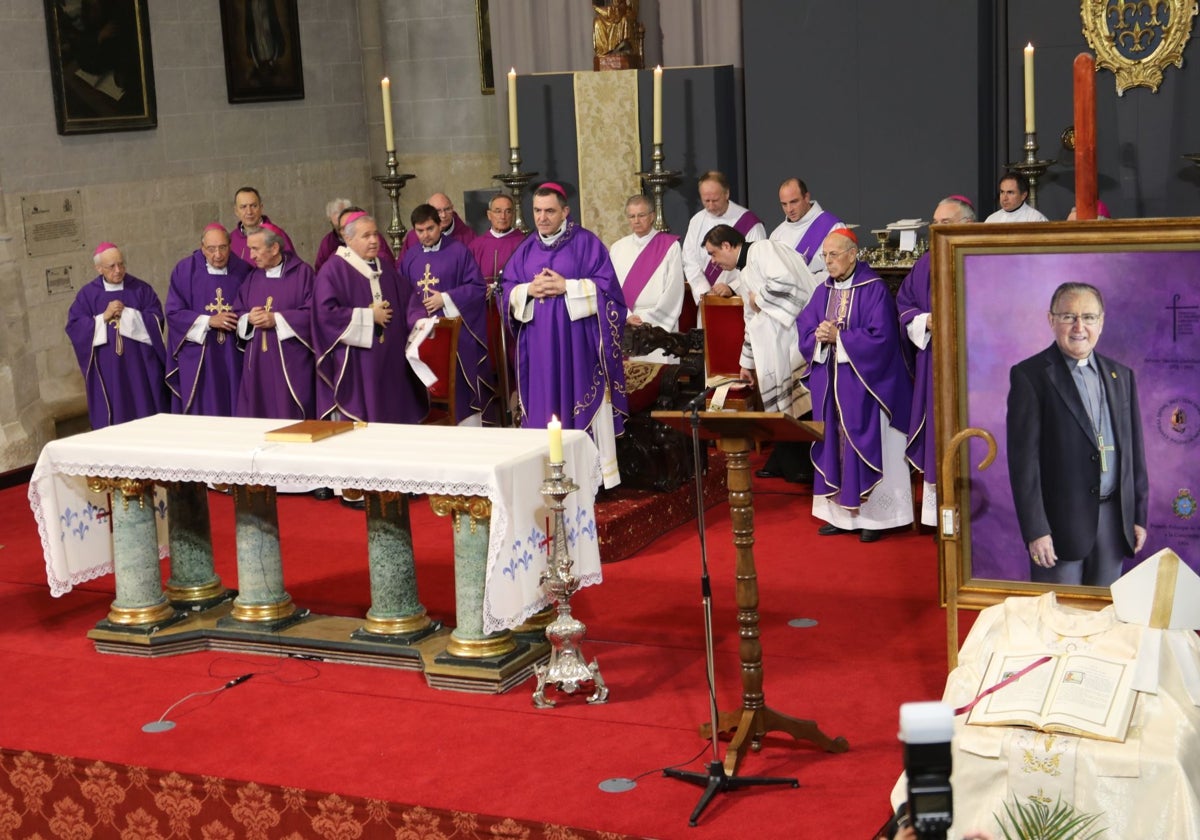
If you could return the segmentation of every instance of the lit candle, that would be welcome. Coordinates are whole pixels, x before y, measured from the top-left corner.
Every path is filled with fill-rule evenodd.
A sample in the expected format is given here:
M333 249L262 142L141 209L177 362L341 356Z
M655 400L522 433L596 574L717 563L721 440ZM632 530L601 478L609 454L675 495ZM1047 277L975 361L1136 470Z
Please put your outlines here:
M654 71L653 98L653 144L662 144L662 66L657 66Z
M516 86L516 77L515 68L510 68L507 78L508 90L509 143L511 148L519 147L518 132L517 103Z
M560 463L564 461L563 445L562 440L562 424L554 414L548 425L550 454L550 461L553 463Z
M390 80L385 76L381 81L385 139L386 151L393 152L395 148L391 105L390 98Z
M1024 85L1025 133L1034 133L1035 129L1034 84L1034 48L1030 42L1024 49Z

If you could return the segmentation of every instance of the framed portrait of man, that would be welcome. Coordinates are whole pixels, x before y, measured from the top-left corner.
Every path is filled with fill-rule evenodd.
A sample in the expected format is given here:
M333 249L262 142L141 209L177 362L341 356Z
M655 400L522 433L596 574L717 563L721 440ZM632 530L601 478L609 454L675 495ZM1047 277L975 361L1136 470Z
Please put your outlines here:
M60 135L151 129L157 126L156 105L147 0L44 0L47 33L57 130Z
M283 100L304 99L304 87L299 20L296 0L220 0L220 13L226 74L228 100L231 104Z
M951 438L966 428L986 431L996 439L996 461L983 470L984 443L971 438L954 453L952 486L938 482L943 580L962 606L986 606L1013 594L1037 594L1051 587L1036 579L1029 542L1037 535L1023 534L1018 515L1031 501L1009 470L1023 471L1029 440L1008 440L1013 429L1037 435L1036 426L1011 421L1010 413L1049 409L1027 405L1028 391L1018 391L1014 366L1038 356L1053 360L1069 335L1082 342L1089 337L1102 363L1101 393L1114 415L1133 402L1144 452L1146 538L1143 546L1123 563L1122 573L1163 547L1170 547L1195 569L1200 568L1200 517L1195 498L1200 491L1200 219L1148 219L1033 224L937 226L932 232L935 392L939 464L946 460ZM1099 476L1108 460L1138 457L1136 441L1103 441L1058 470ZM1089 284L1102 294L1102 307L1088 295L1084 314L1050 311L1054 290L1066 282ZM1100 606L1109 600L1108 586L1053 585L1061 599ZM1069 415L1071 389L1064 387L1053 396L1063 404L1053 423L1085 425L1086 414ZM1108 501L1101 483L1079 482L1080 491ZM1061 498L1031 500L1049 511ZM946 533L956 513L958 521L953 534ZM1122 485L1121 497L1135 491ZM1041 455L1041 469L1052 459ZM1064 363L1068 383L1072 369Z

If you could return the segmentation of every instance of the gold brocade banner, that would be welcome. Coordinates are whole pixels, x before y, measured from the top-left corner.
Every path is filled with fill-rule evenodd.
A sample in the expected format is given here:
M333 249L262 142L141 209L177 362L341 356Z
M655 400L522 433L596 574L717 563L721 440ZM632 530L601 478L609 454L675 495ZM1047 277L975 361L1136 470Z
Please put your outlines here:
M639 134L637 70L598 72L582 72L574 74L574 87L579 177L579 222L594 233L608 246L628 233L623 211L625 199L641 190L641 184L635 173L642 169Z

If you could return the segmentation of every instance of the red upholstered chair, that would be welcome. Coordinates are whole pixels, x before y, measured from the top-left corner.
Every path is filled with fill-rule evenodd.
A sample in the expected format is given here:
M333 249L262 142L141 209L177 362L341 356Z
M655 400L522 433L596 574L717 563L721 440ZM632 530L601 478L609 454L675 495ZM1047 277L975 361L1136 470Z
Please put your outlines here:
M685 334L698 326L698 322L697 318L698 308L693 296L691 286L685 280L684 298L678 325L678 332Z
M742 299L738 297L725 298L715 295L705 295L701 297L699 309L703 331L703 339L706 379L710 382L740 377L740 362L745 330ZM757 392L749 388L735 387L730 392L726 407L736 409L761 410L761 399Z
M460 318L444 318L439 318L431 334L419 345L418 352L421 359L437 376L438 380L428 388L431 410L425 424L456 425L458 421L455 410L456 371L458 366L457 351L458 338L462 322Z

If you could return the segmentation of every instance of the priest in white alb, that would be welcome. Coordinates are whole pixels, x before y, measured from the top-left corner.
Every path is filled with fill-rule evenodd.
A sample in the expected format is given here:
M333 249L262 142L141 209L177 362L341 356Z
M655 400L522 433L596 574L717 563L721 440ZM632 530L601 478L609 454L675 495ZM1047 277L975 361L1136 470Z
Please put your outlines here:
M623 292L628 312L626 323L631 326L649 324L672 332L677 331L684 298L684 281L681 250L678 237L655 229L656 214L650 201L645 195L637 194L626 200L625 212L632 233L612 243L610 256ZM630 361L673 363L678 360L659 349L651 354L634 358Z

